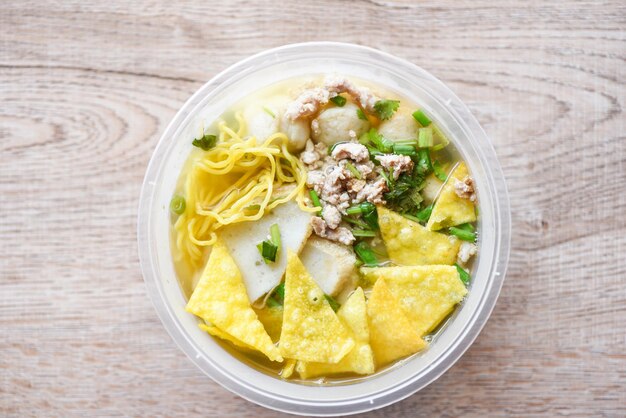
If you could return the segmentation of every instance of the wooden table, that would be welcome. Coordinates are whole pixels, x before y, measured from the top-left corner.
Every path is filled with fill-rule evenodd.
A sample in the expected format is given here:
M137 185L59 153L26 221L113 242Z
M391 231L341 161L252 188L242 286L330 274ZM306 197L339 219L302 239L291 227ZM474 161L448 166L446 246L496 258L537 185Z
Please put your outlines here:
M625 116L626 8L624 2L503 2L494 8L491 1L444 1L422 4L406 1L313 2L187 1L183 3L147 1L6 1L0 13L0 416L185 416L268 417L278 415L227 392L197 370L166 334L147 296L138 263L135 229L138 195L146 166L160 134L185 100L204 82L229 65L260 50L296 41L337 40L369 45L418 63L444 81L467 103L494 142L508 182L512 202L513 240L509 273L493 316L473 346L455 366L434 384L405 401L365 416L626 416L626 151Z

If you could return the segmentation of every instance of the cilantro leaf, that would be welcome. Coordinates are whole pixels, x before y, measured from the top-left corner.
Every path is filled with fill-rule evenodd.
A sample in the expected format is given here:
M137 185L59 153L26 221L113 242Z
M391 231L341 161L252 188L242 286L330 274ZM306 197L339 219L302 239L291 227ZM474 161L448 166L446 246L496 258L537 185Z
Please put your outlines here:
M383 99L378 101L374 105L374 109L378 117L382 120L387 120L391 118L398 108L401 102L397 100L391 100Z
M215 135L205 134L202 138L198 138L193 140L192 145L200 148L206 151L216 146L217 140L217 136Z

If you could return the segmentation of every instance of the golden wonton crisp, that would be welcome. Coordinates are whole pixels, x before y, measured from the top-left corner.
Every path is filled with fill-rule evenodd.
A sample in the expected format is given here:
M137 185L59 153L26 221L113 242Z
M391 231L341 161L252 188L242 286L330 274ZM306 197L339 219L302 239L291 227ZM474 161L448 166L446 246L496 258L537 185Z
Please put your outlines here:
M247 350L258 351L246 344L238 340L229 334L225 332L214 326L205 324L203 323L198 324L199 328L214 336L219 338L230 342L236 346Z
M416 331L404 313L397 300L388 289L384 279L380 278L375 283L367 305L367 311L369 320L370 344L373 351L376 364L380 366L384 365L422 350L427 344Z
M457 225L470 222L474 222L476 218L474 203L468 199L462 198L457 195L455 189L456 180L463 181L469 174L466 164L461 161L450 175L434 204L432 212L426 227L432 231Z
M351 372L359 374L369 374L373 373L375 369L372 349L369 344L369 329L367 321L367 317L365 297L362 289L358 287L336 314L351 330L355 340L355 346L342 360L335 364L308 362L298 362L296 369L302 378L306 379L312 377L347 372Z
M265 354L271 361L282 361L281 355L264 328L250 304L242 279L240 271L224 245L218 240L212 250L204 271L186 307L187 311L198 316L237 340Z
M433 330L454 308L464 297L467 293L467 289L462 282L455 267L443 265L425 266L388 267L376 268L363 268L362 271L365 277L372 282L384 279L387 286L400 304L406 316L421 337Z
M296 254L289 250L285 281L284 312L282 329L279 346L282 355L287 358L310 362L337 363L353 348L355 343L348 330L339 319L326 300L322 291L309 274Z
M262 309L254 309L259 319L273 342L277 342L279 340L282 327L283 315L283 310L282 306L266 307Z
M280 372L280 374L281 378L286 379L287 379L292 376L293 373L296 365L296 360L292 359L286 359L285 364L283 368Z
M419 224L379 205L378 213L380 228L390 259L393 263L403 265L415 265L446 264L451 265L455 262L460 245L460 241L455 237L431 231Z

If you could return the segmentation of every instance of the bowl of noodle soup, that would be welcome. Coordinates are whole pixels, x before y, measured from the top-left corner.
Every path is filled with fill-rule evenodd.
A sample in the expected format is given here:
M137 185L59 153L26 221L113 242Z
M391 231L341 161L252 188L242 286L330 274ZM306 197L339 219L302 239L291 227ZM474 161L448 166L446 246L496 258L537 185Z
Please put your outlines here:
M505 275L510 245L510 218L506 185L494 150L486 134L461 100L441 82L420 67L380 51L357 45L328 42L317 42L284 46L263 52L241 61L212 78L185 103L164 131L149 163L141 193L138 221L138 241L141 266L149 295L162 322L173 339L197 367L225 388L254 403L276 410L295 414L315 416L347 415L380 408L410 396L435 380L456 362L476 338L493 310ZM480 251L473 263L470 291L430 343L429 348L366 377L357 377L325 382L295 382L278 379L262 368L253 365L198 328L198 320L185 309L193 286L186 287L177 277L193 274L176 263L172 256L178 249L192 266L206 261L198 244L211 245L215 243L219 220L257 221L265 210L272 210L290 199L310 212L305 191L306 171L289 147L288 138L279 133L267 140L249 143L237 113L225 114L225 110L261 91L289 80L329 73L343 74L358 80L370 81L421 105L446 134L470 169L480 197L480 216L476 224L480 232ZM196 199L214 202L213 211L195 219L185 214L173 221L170 212L170 202L178 190L186 190L186 205L194 205ZM214 129L218 143L206 159L193 167L188 165L190 154L201 151L191 145L190 138L202 137L209 125ZM203 191L197 184L217 184L229 178L223 188ZM286 194L272 200L273 187L286 187ZM228 153L222 152L219 144L229 143ZM189 175L191 170L202 170L195 177ZM246 210L255 202L255 211ZM195 184L185 180L194 177ZM172 240L172 227L177 233Z

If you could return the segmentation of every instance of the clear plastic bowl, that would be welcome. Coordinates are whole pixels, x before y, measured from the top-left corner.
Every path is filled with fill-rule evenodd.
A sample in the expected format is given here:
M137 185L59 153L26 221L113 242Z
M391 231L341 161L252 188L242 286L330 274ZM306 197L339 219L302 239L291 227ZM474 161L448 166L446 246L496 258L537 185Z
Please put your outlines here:
M265 407L294 414L321 416L354 414L383 407L410 396L435 380L454 364L473 342L491 314L503 282L510 246L510 223L509 203L504 179L495 152L482 128L457 96L441 82L423 69L401 59L377 50L351 44L320 42L289 45L265 51L239 62L216 76L197 91L184 105L164 132L150 161L141 192L138 221L138 237L141 266L148 292L163 324L176 343L202 371L224 387L244 398ZM468 164L473 175L480 199L480 254L474 265L471 289L466 299L426 350L375 375L349 383L326 386L297 384L270 376L235 358L197 326L197 319L184 310L186 301L177 280L170 252L169 227L170 223L169 204L180 171L190 151L190 140L198 131L202 120L211 120L248 94L266 86L288 78L325 73L337 73L372 81L397 92L423 107L447 134Z

